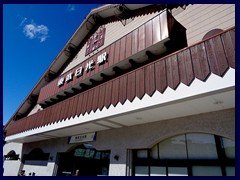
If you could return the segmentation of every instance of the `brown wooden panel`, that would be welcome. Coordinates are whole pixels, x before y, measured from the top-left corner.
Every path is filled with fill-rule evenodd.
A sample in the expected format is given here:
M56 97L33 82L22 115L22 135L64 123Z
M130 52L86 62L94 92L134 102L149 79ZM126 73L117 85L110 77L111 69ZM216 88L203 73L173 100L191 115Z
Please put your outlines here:
M166 64L166 60L164 59L155 63L155 72L156 84L156 88L159 92L163 93L167 87L167 79Z
M110 48L110 52L108 58L108 64L110 68L114 63L114 59L115 47L115 43L111 44Z
M122 39L121 37L120 44L120 61L125 59L126 57L126 37L125 35Z
M138 29L135 29L132 33L132 55L137 53L138 51Z
M169 57L168 57L166 61L167 77L167 79L169 87L170 87L175 90L179 84L180 82L178 66L177 57L178 56L174 55Z
M233 41L231 37L232 37L230 33L233 31L229 31L221 35L222 40L226 56L226 57L228 61L229 66L233 68L235 68L235 41ZM234 31L234 35L235 36L235 33ZM236 38L234 37L234 39Z
M126 51L126 58L130 57L132 54L132 33L129 33L126 37L126 48L127 46Z
M213 73L222 77L228 68L229 67L227 61L224 51L224 50L220 36L215 36L217 37L212 38L209 40L205 41L206 51L207 49L207 55L211 71Z
M157 16L152 20L153 22L153 44L154 44L160 41L161 40L160 33L161 33L160 30L160 21L159 16Z
M119 102L122 104L124 104L127 98L127 76L125 75L119 78Z
M145 25L144 24L138 28L139 30L139 35L138 39L139 39L138 47L138 51L140 51L144 49L145 49Z
M111 105L112 91L112 81L108 81L110 82L106 83L106 95L104 101L104 106L107 108L109 108L110 104Z
M115 48L114 61L114 65L119 62L120 56L120 40L118 40L115 44Z
M207 77L208 77L210 73L210 69L208 64L207 57L205 49L204 43L202 43L197 45L196 45L190 48L192 59L194 73L196 78L201 79L199 80L205 81Z
M167 13L166 11L160 14L160 40L163 40L169 37L168 21L167 17Z
M127 84L127 98L131 103L133 100L136 96L136 73L134 70L133 72L128 74L127 77L128 77Z
M74 97L71 97L69 100L68 110L67 113L66 118L69 119L71 118L72 114L72 110L74 107Z
M119 78L115 79L112 83L112 97L111 100L112 98L111 102L113 103L110 103L114 106L116 106L119 101Z
M152 41L153 37L152 39L153 31L153 29L152 20L148 21L145 25L145 29L146 33L145 31L146 39L146 48L151 46L152 45Z
M104 64L103 66L102 64L103 68L103 69L107 69L109 66L109 62L110 50L110 46L108 46L105 50L105 51L107 54L107 60Z
M48 107L49 109L49 114L47 119L46 120L45 125L47 125L51 123L52 121L53 110L53 106Z
M93 100L92 109L94 112L98 109L98 105L99 95L99 88L94 88Z
M91 77L95 74L99 72L99 65L97 63L97 58L101 53L101 51L100 51L94 55L90 60L93 60L94 62L94 67L93 65L94 69L90 71L89 72L87 77Z
M101 111L102 110L104 106L104 101L106 97L105 96L106 85L105 84L101 85L98 89L99 89L99 94L98 107Z
M87 91L83 93L83 98L82 105L82 109L81 112L83 116L86 112L87 107L88 99L89 92Z
M74 99L73 102L72 107L70 112L69 117L74 117L76 115L76 111L78 104L77 105L78 101L78 97L80 96L76 95L72 98Z
M83 101L83 93L81 93L80 95L79 93L78 100L76 111L76 115L78 116L82 113Z
M54 105L53 115L52 119L52 123L55 123L57 120L58 113L59 111L60 103L58 103Z
M97 57L96 58L96 65L95 74L101 72L104 68L104 64L108 63L106 62L103 64L98 64L97 61L98 56L104 53L105 51L106 53L106 48L102 50L101 50Z
M144 97L145 91L145 77L144 79L145 75L144 68L140 68L142 69L138 69L136 72L136 96L140 99L142 99L143 95Z
M88 95L89 93L88 97L86 111L88 114L92 111L92 106L93 102L94 98L93 100L94 96L93 98L94 90L92 89L88 91Z
M36 128L37 123L39 120L39 116L40 118L41 111L39 111L35 113L36 115L35 119L34 120L34 124L33 122L32 127L33 129Z
M61 116L62 118L61 119L65 120L67 116L67 113L69 105L69 98L61 102L64 106L63 112L62 112Z
M151 64L149 65L144 68L145 70L145 87L146 93L150 96L152 96L156 89L155 80L155 69L154 64Z
M177 54L179 67L180 81L186 85L189 86L191 82L192 82L194 78L194 74L193 71L191 58L190 51L191 50L187 49Z

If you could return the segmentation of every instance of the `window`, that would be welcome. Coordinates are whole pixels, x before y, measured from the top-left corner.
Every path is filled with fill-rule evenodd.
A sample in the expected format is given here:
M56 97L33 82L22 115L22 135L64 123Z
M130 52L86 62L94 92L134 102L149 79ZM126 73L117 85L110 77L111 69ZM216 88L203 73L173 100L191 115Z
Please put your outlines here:
M12 150L6 155L4 155L4 160L18 160L19 158L19 154L15 154L17 153L13 150Z
M165 140L157 144L150 149L139 149L133 151L133 175L138 176L235 176L235 142L229 139L215 135L199 133L188 133L190 134L179 135Z

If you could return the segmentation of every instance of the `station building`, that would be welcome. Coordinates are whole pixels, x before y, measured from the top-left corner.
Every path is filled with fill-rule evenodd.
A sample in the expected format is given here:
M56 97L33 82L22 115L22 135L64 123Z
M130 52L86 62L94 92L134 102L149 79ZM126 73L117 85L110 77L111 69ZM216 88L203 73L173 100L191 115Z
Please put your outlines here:
M6 143L3 147L4 165L4 176L15 176L24 169L27 176L72 176L78 169L81 176L235 176L235 4L107 4L92 10L87 16L13 115L4 128L6 135Z

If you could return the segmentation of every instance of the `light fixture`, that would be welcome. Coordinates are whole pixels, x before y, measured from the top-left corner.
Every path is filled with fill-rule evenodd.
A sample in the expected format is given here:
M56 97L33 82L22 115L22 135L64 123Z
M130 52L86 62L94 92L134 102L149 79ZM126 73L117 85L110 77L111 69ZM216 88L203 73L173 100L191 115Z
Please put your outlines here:
M117 155L115 155L114 158L117 162L119 160L119 156Z

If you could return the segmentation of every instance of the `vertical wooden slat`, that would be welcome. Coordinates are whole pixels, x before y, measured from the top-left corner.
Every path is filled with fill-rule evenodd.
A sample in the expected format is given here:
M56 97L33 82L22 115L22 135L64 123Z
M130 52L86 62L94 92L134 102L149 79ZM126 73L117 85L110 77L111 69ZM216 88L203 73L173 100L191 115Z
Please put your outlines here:
M76 109L76 113L75 113L78 117L81 113L82 114L83 100L83 94L85 93L81 93L80 95L79 93L78 99L77 108Z
M138 52L138 29L139 28L135 29L132 33L132 55Z
M230 33L231 32L233 31L228 31L230 32L227 32L221 35L222 40L226 56L226 57L228 61L229 66L233 68L235 68L235 41L232 40L232 37ZM233 34L232 32L232 35L235 35L235 33ZM235 37L234 38L235 40Z
M53 112L52 114L53 110L53 106L48 107L49 109L49 114L47 119L45 120L47 120L45 124L45 125L49 125L47 124L51 123L52 119Z
M119 78L119 102L122 104L124 104L125 100L126 102L127 96L127 76L125 75Z
M144 24L138 28L139 30L139 35L138 39L139 39L138 47L138 51L140 51L144 49L145 49L145 25Z
M98 108L99 93L99 88L94 88L93 99L92 110L95 112Z
M112 81L109 81L106 85L106 93L104 102L104 106L108 109L111 104L112 94Z
M167 79L166 64L166 60L164 59L155 63L155 68L156 88L160 93L163 93L167 87Z
M151 46L152 44L152 40L153 38L152 37L153 33L152 20L150 20L145 24L145 28L146 42L146 48Z
M111 67L114 63L114 59L115 47L115 43L113 43L112 45L111 43L110 50L110 51L108 59L108 64L109 66L107 67Z
M39 119L41 112L42 111L38 111L37 113L36 111L36 116L34 120L34 124L33 122L32 127L33 129L36 128L37 123Z
M191 50L187 49L177 54L179 67L180 81L186 85L189 86L192 81L193 81L194 77L193 69L192 66L192 62L191 58L190 51Z
M88 91L89 96L88 94L87 104L86 111L88 114L92 111L92 107L93 101L94 99L92 98L94 98L93 95L94 90L92 89Z
M60 103L58 103L54 105L55 107L54 108L54 112L52 113L54 113L52 122L53 124L59 119L57 119L59 111L60 105Z
M107 60L104 64L103 66L102 64L103 68L103 69L107 69L109 66L109 62L110 50L110 46L109 46L104 50L106 51L103 51L107 53Z
M71 118L72 116L72 118L75 117L76 113L77 106L78 104L77 105L78 101L78 95L76 95L72 98L74 99L72 107L70 113L69 117Z
M154 64L151 64L149 65L144 68L145 70L145 87L146 93L150 96L152 96L156 89L155 80L155 69Z
M120 44L120 61L125 59L126 55L126 37L125 35L122 39L121 37Z
M129 33L126 37L126 58L130 57L132 54L132 33Z
M228 68L229 67L227 61L226 56L224 52L224 50L220 36L216 36L216 37L209 39L211 40L205 41L206 51L207 49L207 55L211 71L213 73L222 77Z
M167 16L167 11L164 11L164 12L160 14L160 27L161 31L160 29L161 34L160 36L160 40L163 40L169 37L168 23Z
M112 83L112 93L111 102L113 103L110 103L114 106L116 106L119 101L119 78L115 79Z
M175 90L179 84L180 82L178 66L177 58L176 53L175 55L168 57L166 61L167 75L167 79L169 87L170 87Z
M119 62L120 56L120 40L119 40L115 43L115 47L114 60L114 65Z
M105 91L106 89L106 85L104 84L100 86L99 89L99 97L98 106L99 110L102 110L104 106L104 101L106 97Z
M136 96L136 74L135 76L136 72L134 70L133 72L128 74L127 77L128 77L127 82L127 98L131 103L133 100Z
M153 44L154 44L160 41L161 40L160 23L159 16L157 16L152 20L153 22Z
M83 116L86 112L87 105L88 101L88 98L89 92L87 91L83 93L83 97L82 108L82 114Z
M140 68L142 69L138 69L136 72L136 96L140 99L142 99L143 95L144 97L145 91L145 75L144 68Z
M210 69L208 64L207 57L205 49L204 43L203 43L196 45L190 48L190 52L191 52L193 68L195 77L203 81L205 81L208 76L210 73Z
M71 118L72 114L72 110L74 107L74 99L76 98L72 97L71 96L68 109L66 118L69 119Z

